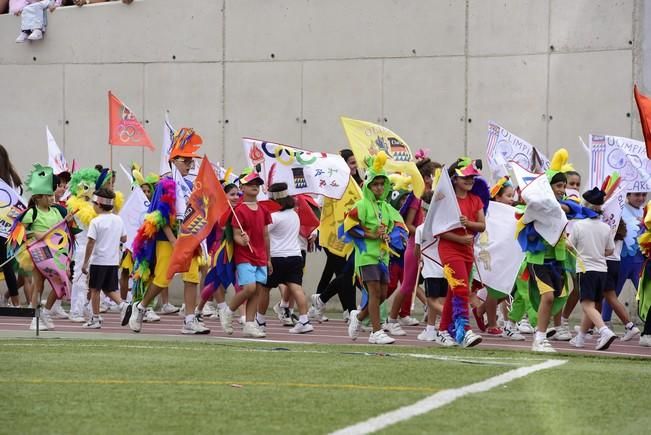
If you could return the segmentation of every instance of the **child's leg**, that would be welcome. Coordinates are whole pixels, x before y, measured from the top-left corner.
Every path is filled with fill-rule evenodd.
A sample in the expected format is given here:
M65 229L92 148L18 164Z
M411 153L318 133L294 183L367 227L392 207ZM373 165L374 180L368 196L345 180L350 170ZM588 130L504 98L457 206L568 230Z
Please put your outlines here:
M89 291L91 299L92 315L94 316L98 316L100 312L100 298L101 294L99 289L89 289Z
M44 283L44 278L40 272L35 268L32 273L32 284L33 282L31 298L32 306L35 308L40 305L40 296L43 291Z
M423 304L427 304L427 297L426 299L425 293L422 287L420 286L417 287L416 295L417 299Z
M55 291L52 289L48 295L48 299L47 297L46 302L45 309L50 310L54 304L59 298Z
M537 331L544 333L546 333L551 317L551 311L554 298L553 292L547 292L540 295L540 302L538 310L538 316Z
M371 324L374 332L381 331L380 318L380 307L382 295L382 289L379 281L369 281L366 283L368 294L368 299L367 310L371 320ZM361 316L357 317L362 320Z
M615 291L611 290L604 292L604 297L605 301L602 302L602 306L609 305L616 314L623 324L626 325L630 322L630 318L626 309L623 304L619 301Z
M441 331L449 331L452 318L452 292L449 287L446 295L441 313L441 317L439 329Z
M128 295L129 287L129 280L130 274L128 269L123 269L121 270L120 281L120 296L122 300L126 300Z
M294 283L288 283L287 286L288 291L291 295L295 301L300 315L306 315L308 310L307 301L303 289L301 285Z
M444 298L430 298L428 296L427 301L428 310L427 317L427 325L431 326L435 326L437 317L440 314L442 307L441 303L438 301L441 299L444 301Z
M252 296L247 300L246 311L246 321L250 322L254 321L261 294L265 291L262 285L256 282L253 292Z
M257 313L263 316L265 315L267 310L268 310L270 297L270 289L263 286L260 291L258 297L257 302ZM282 291L281 293L281 300L282 298Z
M256 283L255 282L240 286L240 291L235 294L228 304L231 311L236 311L245 301L249 301L246 306L251 306L250 300L256 292ZM255 305L255 309L257 310L257 305Z
M160 300L162 305L165 305L169 303L169 295L168 288L166 287L160 289Z
M576 274L572 274L572 279L574 284L573 287L573 291L569 295L562 312L561 324L565 320L569 319L579 300L580 292L579 288L578 281Z
M123 303L123 299L122 299L120 294L116 291L112 291L104 294L112 301L118 305L120 305Z
M497 306L498 302L495 298L490 295L488 295L484 305L485 306L485 310L487 317L487 328L493 328L497 327Z
M600 314L595 307L595 301L585 299L581 301L581 305L583 310L583 316L581 324L581 332L586 333L590 327L590 323L594 324L597 329L600 329L605 326L605 324Z

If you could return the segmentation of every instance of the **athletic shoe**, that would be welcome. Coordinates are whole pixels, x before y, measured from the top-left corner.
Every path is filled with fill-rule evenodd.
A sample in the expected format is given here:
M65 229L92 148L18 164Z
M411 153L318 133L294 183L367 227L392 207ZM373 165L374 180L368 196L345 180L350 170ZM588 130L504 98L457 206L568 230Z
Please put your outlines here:
M257 338L264 338L266 335L266 333L258 328L255 323L256 322L246 322L242 330L244 337Z
M549 353L555 353L556 351L551 345L549 342L546 338L542 340L539 341L534 338L532 345L532 351L536 352Z
M145 310L137 307L139 306L134 306L131 316L128 323L131 330L137 333L141 331L143 320L145 314Z
M369 336L368 342L371 344L391 344L395 342L393 338L388 336L381 328L380 330L372 333Z
M260 323L257 318L253 321L255 322L255 326L259 329L266 334L266 322Z
M128 323L132 313L133 305L131 304L124 303L124 304L121 311L121 326L126 326Z
M86 318L90 319L94 314L91 307L90 302L86 302L84 305L84 309L83 316Z
M518 331L523 334L532 334L535 332L533 328L529 322L527 318L523 318L517 325Z
M475 319L476 323L478 327L482 332L486 332L486 325L482 314L482 316L481 317L477 311L477 308L473 307L471 311Z
M203 314L198 312L199 311L195 310L195 320L199 323L205 327L204 319L203 318Z
M101 320L96 317L92 317L89 321L82 325L82 328L89 329L100 329L102 324Z
M438 331L434 330L428 330L427 328L424 330L419 334L418 333L417 339L421 341L427 341L429 342L436 341Z
M294 314L292 312L289 308L285 307L283 308L284 316L282 322L283 326L294 326L298 321L298 317Z
M651 347L651 335L642 335L639 340L639 345L643 347Z
M246 322L246 317L244 316L240 316L238 320L238 322L242 327Z
M502 337L510 339L514 341L524 341L525 337L516 330L514 330L505 327L502 333Z
M109 305L103 301L100 303L100 307L99 309L100 313L106 313L109 309Z
M624 335L621 339L621 341L628 341L632 339L636 336L640 334L640 331L638 327L634 326L631 329L625 328L626 331Z
M289 330L289 333L296 334L302 334L312 332L314 329L309 320L308 323L304 324L300 322L297 323L294 327Z
M281 306L280 308L280 302L278 302L273 306L272 310L273 308L274 313L276 313L278 320L282 322L284 321L284 310Z
M33 41L39 40L43 39L43 32L39 29L34 29L36 30L32 30L31 34L27 37L28 40Z
M444 332L437 331L436 342L438 344L445 347L452 347L457 345L456 341L453 339L447 331L442 331Z
M201 314L207 318L215 316L217 312L213 303L211 302L207 302L204 306Z
M69 319L71 322L78 323L84 323L86 322L86 318L84 316L80 315L70 315Z
M471 330L467 330L464 335L464 337L462 343L461 342L462 347L466 348L475 346L481 343L482 341L482 337Z
M18 36L15 41L17 43L23 43L27 41L29 36L29 34L25 32L21 32Z
M64 319L68 320L69 319L69 315L65 311L59 304L56 304L50 311L53 318L58 319Z
M578 348L582 348L585 347L585 341L584 337L580 335L577 335L571 339L569 343L573 346Z
M39 323L39 331L45 331L49 330L49 329L45 323L41 321ZM30 325L29 330L36 330L36 317L33 317Z
M181 333L187 335L200 335L209 334L210 330L204 326L198 321L196 317L189 322L184 321L183 327L182 328Z
M40 312L40 323L46 325L48 330L51 330L55 328L55 327L49 312L48 312L44 309L43 308Z
M159 316L154 312L152 308L147 308L143 319L144 322L151 323L160 321L160 316Z
M220 310L219 314L220 320L221 325L224 332L229 335L233 334L232 320L233 314L227 306Z
M592 328L590 328L585 334L585 339L590 339L593 337L595 330ZM580 326L581 325L575 325L574 330L577 334L581 331Z
M312 318L320 323L328 321L328 318L324 315L326 306L321 300L319 294L314 294L310 297L312 305ZM308 317L310 314L308 311Z
M417 319L411 316L406 316L404 317L399 317L398 319L398 323L402 326L418 326L420 323Z
M612 330L608 329L601 333L599 338L595 347L596 350L607 350L614 340L616 340L617 336Z
M185 304L182 304L178 312L178 314L179 316L184 318L186 314L185 309Z
M198 326L199 334L208 334L210 333L210 329L206 327L205 323L203 321L200 316L201 315L196 315L194 320L195 322Z
M555 334L550 338L557 341L569 341L572 339L572 335L566 325L562 325L555 328Z
M350 312L348 310L344 310L343 313L343 319L348 325L350 317Z
M180 310L179 308L169 303L167 303L162 306L160 313L166 315L178 313Z
M400 323L396 322L387 322L382 325L382 329L390 334L390 335L395 336L405 336L407 335L405 331L401 327Z
M350 321L348 325L348 335L352 340L356 340L359 334L361 323L357 317L359 313L357 309L350 312Z
M490 327L486 329L486 333L493 336L500 336L503 334L503 330L501 328L497 327Z

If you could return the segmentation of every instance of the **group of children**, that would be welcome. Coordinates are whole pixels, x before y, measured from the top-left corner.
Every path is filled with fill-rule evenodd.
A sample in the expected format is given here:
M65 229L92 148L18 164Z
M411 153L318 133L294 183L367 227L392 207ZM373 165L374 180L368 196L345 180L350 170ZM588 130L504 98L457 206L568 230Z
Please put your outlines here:
M540 236L530 221L518 238L526 256L513 288L479 290L474 245L486 226L486 214L491 201L515 207L517 189L508 177L502 177L491 189L481 175L481 161L462 157L445 169L421 153L416 163L426 189L419 198L384 169L388 156L382 151L366 159L364 177L349 149L340 153L351 169L351 179L361 186L361 197L347 212L338 229L340 241L354 246L349 258L327 251L328 259L317 293L307 299L302 285L307 253L319 231L303 235L296 202L283 181L265 187L271 205L257 202L264 183L262 176L249 167L234 182L227 174L221 183L231 205L214 227L203 249L198 249L187 271L182 273L184 296L182 334L209 334L203 314L214 314L227 334L234 333L233 319L238 309L243 313L242 330L244 337L265 338L270 289L280 288L282 300L272 308L291 333L309 333L315 329L310 321L325 322L325 304L337 293L343 301L349 336L355 341L363 328L369 329L368 343L389 344L408 333L402 328L420 323L410 315L415 297L424 302L426 326L417 339L447 346L472 347L482 342L482 336L470 328L471 311L479 329L490 335L525 341L524 334L533 333L532 351L553 352L549 339L569 341L575 347L584 347L591 336L596 336L596 350L606 350L616 338L609 320L614 310L626 328L621 340L629 341L640 333L617 298L628 278L637 286L644 259L637 241L644 229L642 219L645 194L630 192L616 233L600 217L607 193L596 186L578 198L580 174L553 166L546 175L559 207L571 222L554 245ZM133 179L151 201L129 251L122 248L127 238L124 223L118 214L120 194L113 191L114 172L101 168L54 176L51 168L36 165L26 184L32 195L29 208L16 219L26 230L21 242L29 245L65 218L72 234L80 234L77 254L71 267L72 293L70 319L83 318L83 328L101 329L100 292L121 315L122 324L139 333L144 321L159 320L151 308L160 294L167 314L179 311L168 302L167 291L171 280L167 275L182 216L178 175L189 191L194 187L189 177L202 140L192 129L182 128L173 136L169 174L142 176L136 168ZM434 190L442 170L447 171L461 215L456 229L436 234L425 226L425 217L435 202ZM17 249L16 266L30 292L31 305L39 305L45 279L24 249ZM52 291L40 313L41 327L53 329L52 316L65 314L57 303L64 295ZM568 318L579 300L584 314L574 337L568 329ZM647 324L639 344L651 346L651 330ZM362 303L357 305L357 287L363 290ZM66 200L62 197L67 187L74 194ZM226 301L226 294L231 285L236 292ZM521 203L519 213L529 205Z

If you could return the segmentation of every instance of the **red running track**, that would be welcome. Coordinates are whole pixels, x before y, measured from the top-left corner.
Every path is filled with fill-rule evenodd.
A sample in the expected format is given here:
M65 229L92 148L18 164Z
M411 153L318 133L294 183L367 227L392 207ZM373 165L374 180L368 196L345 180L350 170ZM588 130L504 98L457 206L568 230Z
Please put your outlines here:
M289 327L283 327L275 317L267 316L267 338L255 341L331 344L356 344L361 347L367 346L368 333L361 332L359 338L354 342L347 336L347 325L341 320L332 320L320 324L314 323L314 332L301 335L289 333ZM182 318L177 315L161 315L161 321L154 323L144 323L140 334L134 334L128 327L121 327L118 313L102 313L104 321L101 329L83 329L79 323L74 323L67 320L54 320L56 333L81 333L109 335L114 334L130 334L142 336L169 336L188 337L181 334ZM627 343L617 339L607 351L594 351L595 339L587 340L585 348L579 349L572 346L567 342L551 341L552 345L559 351L577 354L589 354L646 357L651 357L651 348L639 346L637 337ZM533 335L525 335L527 341L513 341L499 337L482 334L484 340L476 349L530 350ZM14 331L22 331L15 336L24 337L31 320L26 318L0 317L0 332L4 338L11 338ZM432 343L419 341L416 336L422 331L423 325L413 327L403 327L408 334L403 337L396 337L396 342L393 346L438 346ZM207 318L204 323L211 329L210 335L202 335L203 338L212 337L216 339L230 338L248 340L243 338L240 325L234 322L235 333L230 337L224 333L217 319ZM43 331L42 337L48 338L49 331Z

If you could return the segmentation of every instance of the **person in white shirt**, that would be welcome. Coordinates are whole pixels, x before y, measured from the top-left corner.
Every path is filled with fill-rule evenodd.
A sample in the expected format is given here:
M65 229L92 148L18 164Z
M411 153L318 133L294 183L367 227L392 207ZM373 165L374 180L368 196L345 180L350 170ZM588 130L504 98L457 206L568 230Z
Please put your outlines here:
M106 295L120 307L121 313L121 319L123 323L130 317L129 306L122 300L118 292L118 277L120 257L120 244L126 242L127 237L123 221L119 216L112 213L116 193L106 188L101 188L94 192L91 200L97 215L90 223L88 231L88 237L82 269L82 273L89 276L89 289L91 293L91 301L92 315L89 321L81 326L90 329L100 329L102 321L99 315L100 291L104 291Z
M583 311L580 329L577 336L571 339L570 343L577 347L584 347L587 332L594 323L600 334L595 350L606 350L616 338L615 333L606 326L596 306L602 300L606 287L608 271L606 258L613 254L615 246L611 228L598 217L576 221L573 226L570 236L570 242L576 248L578 256L577 261L583 261L585 270L577 273L580 291L580 299ZM604 202L605 193L596 187L583 194L586 206L599 213Z
M302 286L304 262L299 241L300 223L298 215L294 209L295 202L288 192L287 183L273 183L268 189L270 198L280 206L280 211L271 213L272 223L268 226L270 245L270 261L271 265L263 293L258 304L258 311L256 315L256 321L259 327L263 327L267 324L264 316L269 304L269 290L282 284L286 285L298 308L299 314L299 321L288 332L293 333L307 333L313 331L313 326L309 323L307 301Z

